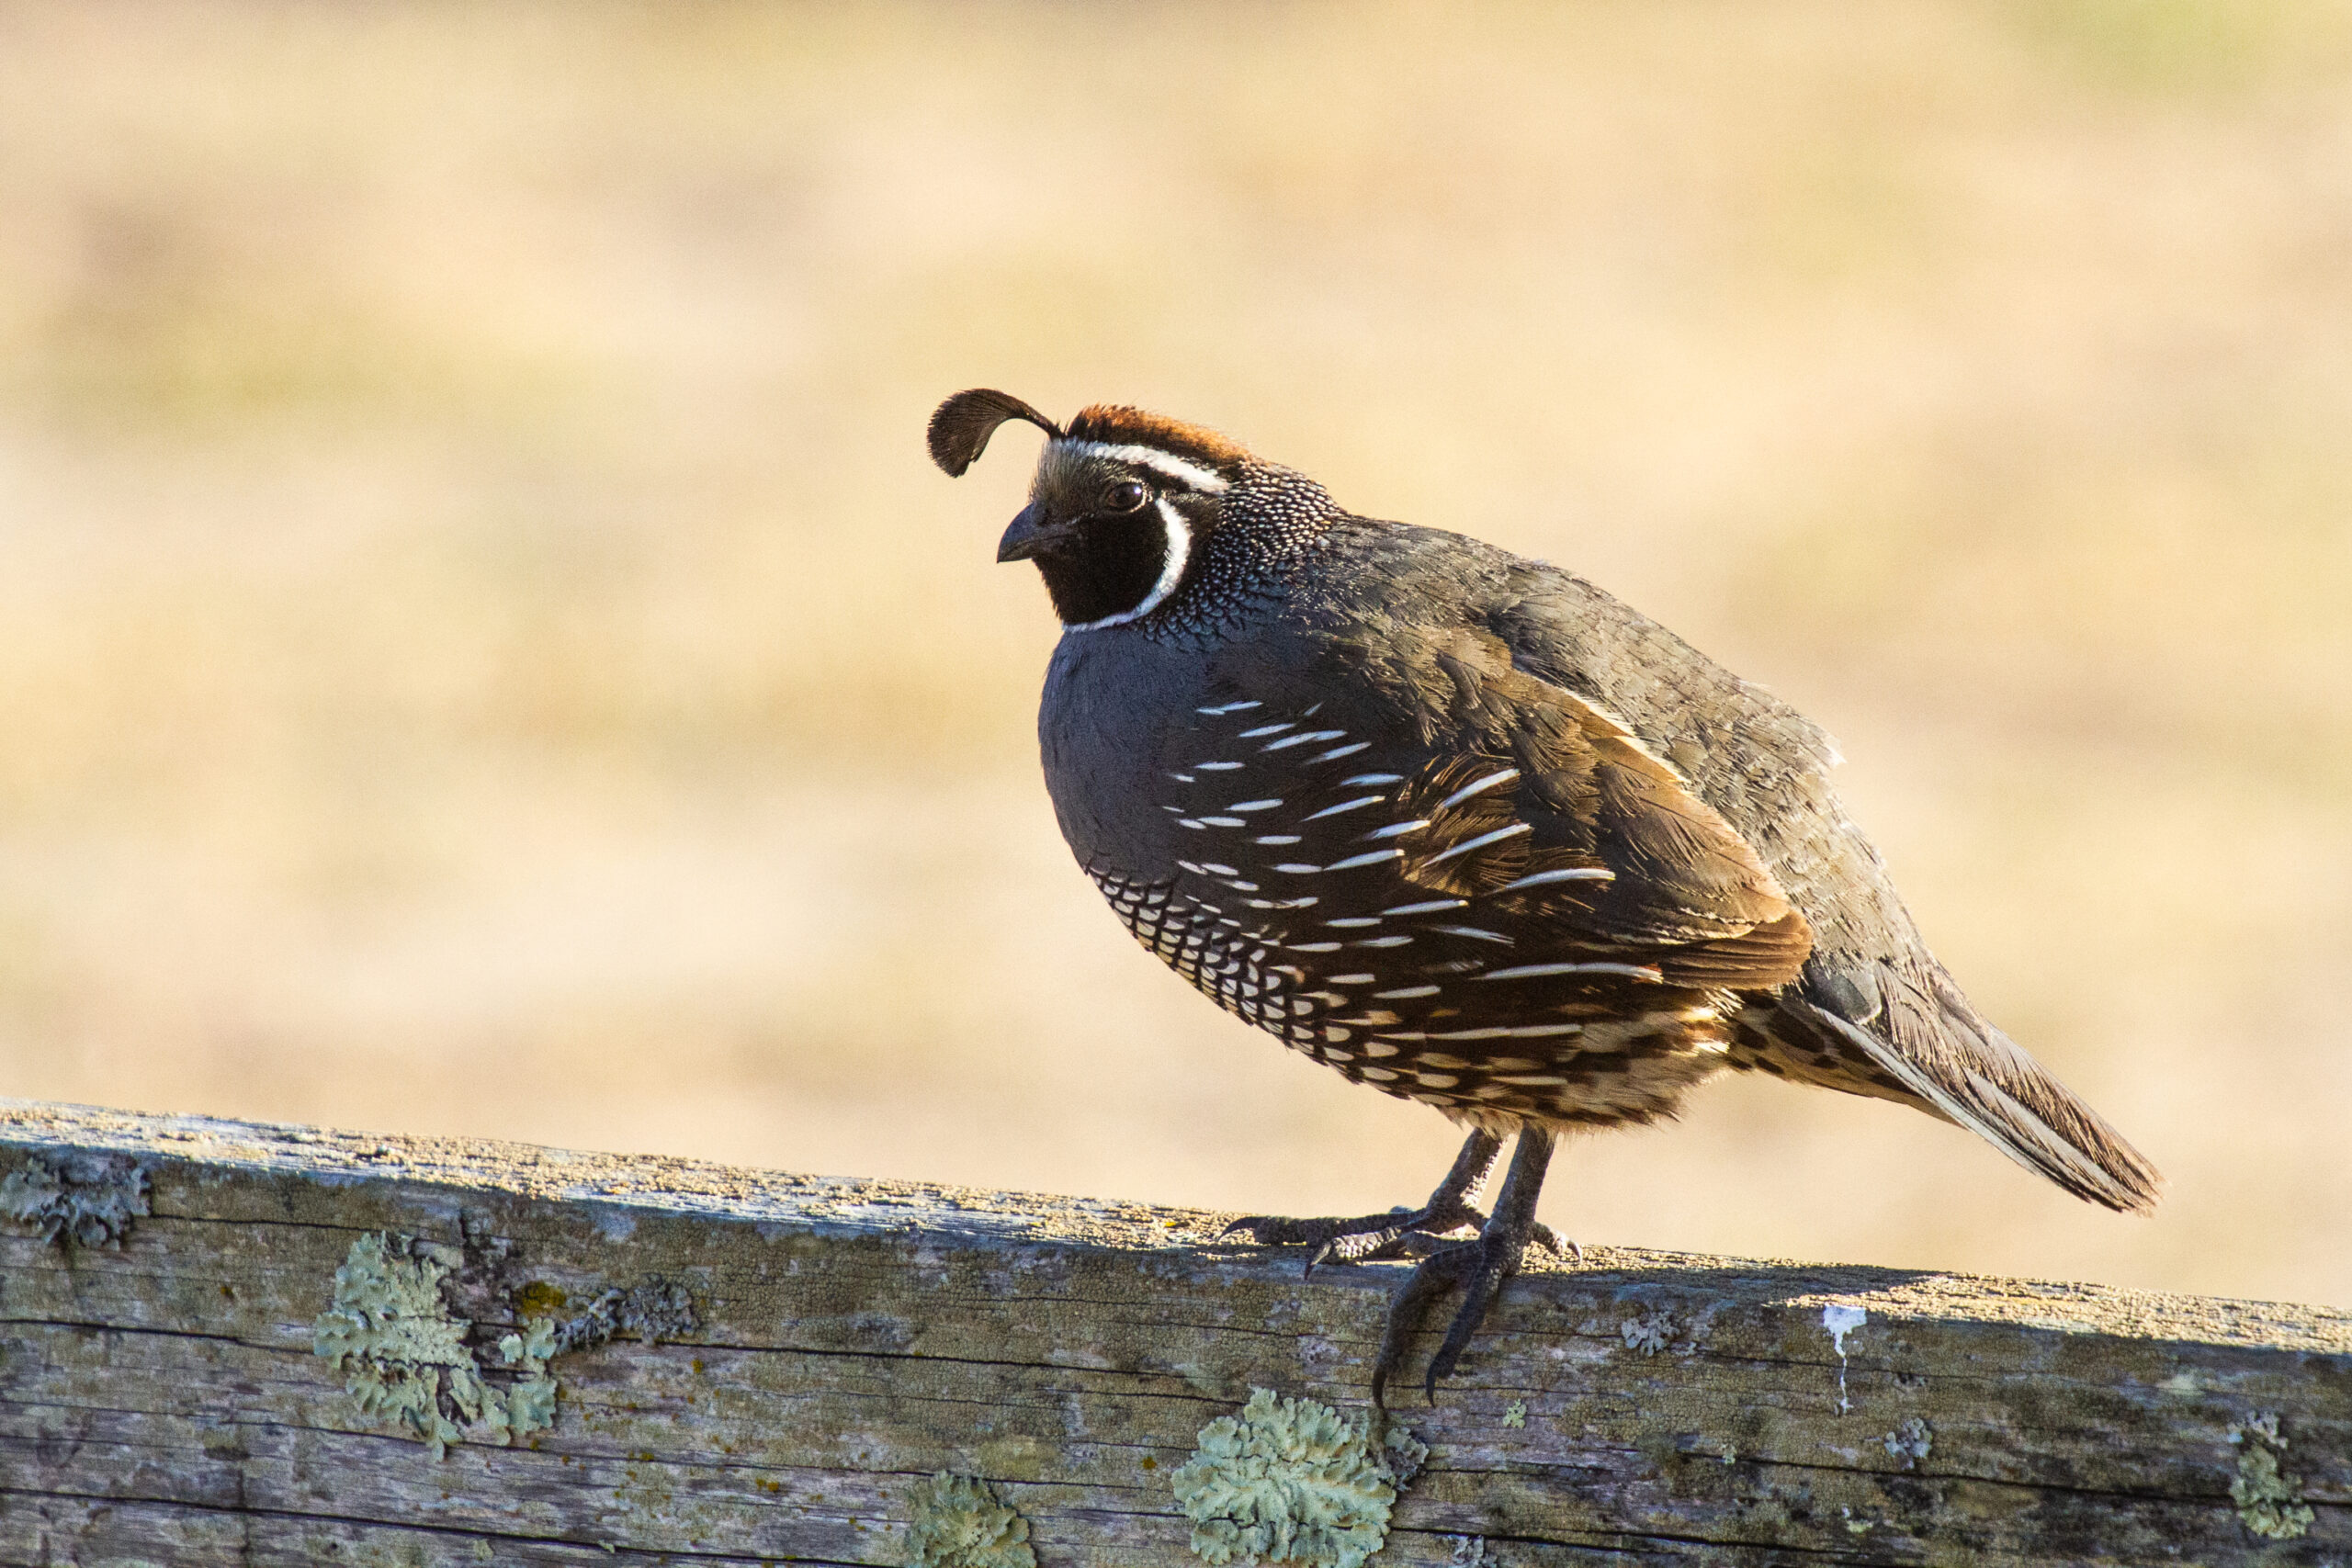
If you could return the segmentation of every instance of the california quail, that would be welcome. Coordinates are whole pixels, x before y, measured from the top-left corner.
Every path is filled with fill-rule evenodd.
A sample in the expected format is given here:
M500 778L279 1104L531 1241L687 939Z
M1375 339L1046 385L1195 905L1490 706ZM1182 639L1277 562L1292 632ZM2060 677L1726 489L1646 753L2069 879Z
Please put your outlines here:
M1424 1385L1448 1374L1530 1241L1552 1241L1532 1216L1556 1133L1668 1117L1691 1085L1730 1067L1896 1100L1966 1127L2077 1196L2127 1212L2153 1206L2159 1176L2118 1134L1977 1012L1923 943L1882 864L1827 784L1838 756L1821 728L1583 580L1459 535L1351 515L1316 483L1204 429L1124 406L1090 406L1065 429L1006 393L969 389L944 401L928 426L931 456L951 476L964 473L1004 421L1026 420L1048 435L1027 504L1002 536L998 559L1035 561L1064 629L1046 679L1039 725L1045 773L1064 837L1135 937L1227 1010L1354 1080L1432 1106L1470 1132L1453 1168L1421 1209L1347 1219L1239 1221L1259 1243L1306 1243L1321 1258L1421 1257L1394 1300L1372 1385L1377 1402L1430 1296L1453 1283L1465 1293ZM1509 1134L1518 1145L1491 1220L1470 1204ZM1475 1224L1477 1240L1434 1240Z

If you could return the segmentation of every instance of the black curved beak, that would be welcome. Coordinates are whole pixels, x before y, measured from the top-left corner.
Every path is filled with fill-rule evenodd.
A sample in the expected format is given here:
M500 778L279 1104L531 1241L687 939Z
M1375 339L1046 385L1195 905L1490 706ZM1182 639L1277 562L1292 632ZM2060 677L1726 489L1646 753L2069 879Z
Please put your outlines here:
M1027 559L1056 549L1069 530L1046 523L1045 510L1039 503L1032 502L1014 517L1001 539L996 559L1001 563Z

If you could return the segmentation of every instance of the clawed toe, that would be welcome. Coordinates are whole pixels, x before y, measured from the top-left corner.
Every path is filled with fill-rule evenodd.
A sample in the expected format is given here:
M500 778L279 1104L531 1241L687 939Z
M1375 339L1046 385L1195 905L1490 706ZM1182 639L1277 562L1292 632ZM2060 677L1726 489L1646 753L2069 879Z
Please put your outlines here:
M1425 1256L1392 1297L1372 1379L1373 1404L1384 1410L1385 1383L1403 1366L1407 1346L1432 1297L1457 1284L1464 1295L1424 1378L1424 1393L1433 1403L1437 1382L1452 1373L1508 1280L1518 1269L1528 1246L1538 1243L1560 1254L1575 1247L1533 1219L1533 1209L1554 1139L1546 1131L1527 1128L1521 1134L1520 1146L1493 1217L1485 1224L1476 1241L1446 1246Z
M1432 1213L1430 1209L1409 1211L1399 1208L1382 1214L1345 1218L1297 1219L1272 1216L1254 1216L1232 1222L1221 1234L1227 1237L1244 1231L1259 1245L1304 1246L1312 1248L1303 1269L1309 1276L1317 1266L1331 1261L1349 1263L1427 1256L1438 1245L1437 1236L1470 1223L1483 1223L1484 1216L1472 1210L1469 1221L1455 1213Z
M1400 1208L1374 1215L1304 1219L1275 1216L1251 1216L1233 1221L1220 1233L1222 1238L1244 1231L1259 1245L1282 1246L1304 1245L1316 1248L1309 1266L1335 1254L1348 1259L1380 1243L1418 1218L1412 1212ZM1361 1247L1351 1247L1349 1244L1366 1237Z
M1459 1243L1448 1241L1444 1236L1423 1230L1411 1230L1398 1233L1353 1256L1350 1261L1386 1261L1425 1258Z
M1534 1219L1534 1208L1555 1138L1541 1128L1522 1128L1510 1170L1491 1218L1468 1201L1487 1177L1501 1146L1499 1139L1486 1132L1472 1134L1444 1180L1423 1207L1348 1218L1301 1219L1252 1215L1228 1223L1220 1235L1246 1234L1260 1246L1308 1246L1307 1273L1325 1261L1419 1260L1391 1298L1372 1382L1373 1403L1383 1409L1385 1385L1404 1362L1408 1344L1432 1297L1458 1284L1464 1298L1428 1371L1423 1388L1433 1403L1436 1382L1450 1375L1531 1244L1581 1261L1581 1248ZM1472 1226L1480 1233L1474 1241L1448 1241L1448 1235Z
M1533 1244L1541 1246L1555 1257L1580 1263L1584 1258L1581 1247L1576 1240L1560 1235L1551 1227L1539 1223L1532 1227L1529 1238Z

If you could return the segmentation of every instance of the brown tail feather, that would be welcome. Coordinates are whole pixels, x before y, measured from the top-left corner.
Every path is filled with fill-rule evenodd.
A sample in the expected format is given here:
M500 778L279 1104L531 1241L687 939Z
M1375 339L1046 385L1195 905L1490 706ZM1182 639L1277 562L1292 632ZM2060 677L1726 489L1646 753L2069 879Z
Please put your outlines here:
M1975 1010L1932 958L1907 974L1884 962L1874 964L1865 985L1828 983L1812 974L1800 993L1778 998L1780 1011L1806 1026L1804 1032L1838 1043L1852 1067L1840 1071L1815 1056L1798 1076L1844 1088L1838 1079L1851 1076L1855 1092L1897 1095L1978 1134L2012 1158L2085 1200L2125 1213L2147 1213L2155 1203L2163 1178L2120 1134ZM1834 1001L1875 993L1867 1024L1849 1018Z

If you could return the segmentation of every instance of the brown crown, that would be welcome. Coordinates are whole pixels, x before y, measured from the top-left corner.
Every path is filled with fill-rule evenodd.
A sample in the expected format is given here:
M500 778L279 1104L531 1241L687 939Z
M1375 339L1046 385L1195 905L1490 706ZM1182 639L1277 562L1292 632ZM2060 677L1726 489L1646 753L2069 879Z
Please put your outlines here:
M1246 449L1215 431L1125 405L1096 404L1084 409L1071 420L1066 433L1069 439L1117 445L1145 446L1221 470L1234 468L1249 458Z

